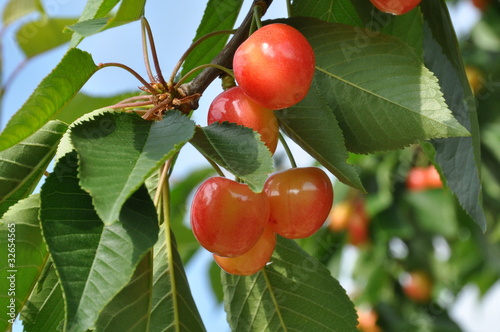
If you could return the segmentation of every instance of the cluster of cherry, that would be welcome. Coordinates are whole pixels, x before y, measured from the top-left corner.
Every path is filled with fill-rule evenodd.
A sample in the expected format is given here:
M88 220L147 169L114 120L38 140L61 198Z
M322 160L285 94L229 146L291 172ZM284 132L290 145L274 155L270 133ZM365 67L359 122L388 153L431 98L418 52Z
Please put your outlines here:
M199 187L193 198L191 210L191 224L194 235L202 246L213 254L216 261L226 272L239 275L251 275L262 269L269 261L276 245L276 234L292 239L310 236L322 226L331 210L333 199L333 187L327 174L317 167L295 168L272 174L265 183L263 192L255 193L245 184L222 177L211 177ZM237 49L233 61L234 75L238 85L225 91L214 99L208 111L208 123L221 122L231 122L251 128L257 132L272 154L275 150L278 142L279 129L274 110L286 108L294 105L305 97L311 85L315 68L315 57L312 47L300 32L286 24L270 24L257 30Z

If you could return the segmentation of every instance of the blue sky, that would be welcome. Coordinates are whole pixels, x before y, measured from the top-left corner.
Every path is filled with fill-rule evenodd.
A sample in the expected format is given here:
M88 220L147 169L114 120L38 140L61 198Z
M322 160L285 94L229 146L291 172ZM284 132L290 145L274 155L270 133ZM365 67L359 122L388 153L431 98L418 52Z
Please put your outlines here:
M172 67L190 43L195 34L197 26L203 14L205 2L197 0L174 1L176 13L172 11L173 1L149 0L145 12L153 30L164 75L168 76ZM79 47L91 53L95 62L120 62L127 65L146 77L142 57L140 24L136 22L125 26L106 31L83 41ZM45 54L34 58L13 81L3 101L2 128L13 113L19 109L37 85L59 62L66 50L66 45ZM216 304L210 289L209 281L204 277L211 257L206 251L201 250L187 267L188 277L203 319L209 331L229 331L222 308ZM466 332L488 331L488 327L500 325L500 318L491 308L498 308L498 301L500 290L490 296L491 300L481 304L476 301L477 291L471 288L461 296L462 300L452 313L467 327ZM108 68L97 73L83 88L84 92L97 95L110 95L115 93L134 90L141 84L128 73L117 68ZM13 34L19 25L15 24L3 32L4 80L23 59L23 55L14 43ZM85 6L85 1L49 0L43 1L52 16L77 16ZM188 145L180 156L174 176L181 176L196 168L207 165L205 160ZM478 13L470 5L466 4L452 11L454 22L460 22L459 33L466 33L470 27ZM195 111L194 119L197 123L204 124L206 120L206 111L212 99L222 91L217 80L208 89L201 100L199 110ZM285 0L275 0L265 18L276 18L286 16ZM311 159L297 147L292 145L293 150L300 166L310 165ZM242 13L246 12L251 1L246 1ZM0 8L4 7L6 0L0 0Z

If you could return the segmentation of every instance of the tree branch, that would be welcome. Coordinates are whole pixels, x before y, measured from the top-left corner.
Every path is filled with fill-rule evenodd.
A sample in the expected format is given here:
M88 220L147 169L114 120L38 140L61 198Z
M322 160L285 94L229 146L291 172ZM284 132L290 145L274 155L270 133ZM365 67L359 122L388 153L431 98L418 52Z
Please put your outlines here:
M248 36L251 23L253 19L253 7L257 5L261 6L263 15L266 12L273 0L254 0L252 7L233 37L219 54L213 59L211 63L229 68L232 68L232 60L235 52L238 47ZM216 79L219 75L223 73L220 69L212 68L206 68L190 82L182 85L179 88L185 95L202 94L212 81ZM192 100L191 105L193 110L198 108L198 100Z

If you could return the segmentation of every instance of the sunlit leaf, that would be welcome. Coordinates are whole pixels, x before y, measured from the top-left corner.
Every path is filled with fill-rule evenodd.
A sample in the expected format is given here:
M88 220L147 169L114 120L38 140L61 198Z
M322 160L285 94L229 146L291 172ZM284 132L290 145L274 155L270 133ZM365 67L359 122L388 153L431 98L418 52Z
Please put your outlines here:
M104 18L116 5L120 0L87 0L86 5L78 21L79 22L89 21L95 19ZM71 40L70 44L70 48L76 47L81 41L85 37L78 33L74 33Z
M2 281L0 284L0 304L4 310L4 314L0 316L0 330L4 332L9 324L8 320L15 318L21 307L26 301L39 276L48 257L47 248L43 240L39 224L38 216L40 205L40 198L38 193L18 202L0 219L0 250L5 257L0 261L0 276ZM11 298L15 299L14 306L13 316L9 315L11 311L9 306L11 302Z
M412 143L433 138L464 136L469 135L468 131L458 123L444 101L437 79L421 62L419 58L409 46L394 37L369 32L352 26L330 23L312 19L299 19L288 21L298 28L308 39L315 50L317 72L315 78L317 84L321 89L320 100L333 110L345 137L346 145L350 151L358 153L370 153L402 148Z
M222 123L215 123L206 127L197 127L196 132L191 142L202 154L212 159L235 175L245 181L253 191L259 192L263 190L263 187L269 173L273 171L273 165L270 151L260 139L260 135L249 128L231 123L226 122Z
M295 0L292 4L292 16L305 16L318 18L330 22L348 24L354 26L362 26L362 22L351 1L352 0L329 0L315 1L313 2L305 0Z
M470 88L465 72L455 34L447 8L444 1L424 1L421 6L424 16L424 26L425 60L430 69L434 71L442 84L444 96L454 115L463 126L472 133L472 137L464 137L441 140L436 140L432 142L436 150L436 160L446 178L447 184L457 197L461 205L465 210L483 230L487 227L482 205L481 171L480 140L479 129L474 97Z
M294 242L290 240L279 238L276 249L270 263L260 273L247 277L233 276L222 271L225 299L225 308L232 331L332 331L333 327L338 331L358 331L356 327L357 323L356 312L345 291L320 262L306 253Z
M169 111L161 121L147 121L135 114L116 112L110 112L95 116L92 120L84 121L71 128L71 139L79 155L80 161L79 177L82 187L90 193L97 212L106 225L117 220L122 206L131 194L141 186L149 175L155 171L170 157L179 150L193 135L195 126L193 121L176 111Z
M55 331L59 330L63 323L64 315L64 303L61 285L55 271L53 264L49 261L40 277L36 286L26 304L21 312L21 318L25 332L38 332Z
M76 22L76 18L42 18L37 20L28 22L20 27L16 34L16 39L19 46L26 56L26 57L30 58L55 48L67 42L71 39L71 34L62 32L65 27Z
M43 233L64 292L66 318L65 327L67 331L84 331L92 327L100 312L122 288L126 286L133 274L137 265L158 239L158 223L155 207L144 186L134 193L125 203L119 215L119 221L109 225L104 225L93 209L92 200L89 194L80 188L76 165L77 154L74 152L60 159L53 172L47 179L41 190L41 205L40 216Z
M216 31L232 29L240 11L243 1L241 0L208 0L203 17L197 30L196 35L193 41L195 41L209 33ZM190 70L200 65L210 63L215 56L221 51L228 39L229 34L212 37L201 44L192 52L188 56L183 64L182 75L184 75Z
M25 183L31 179L33 175L43 173L45 169L54 155L59 141L66 130L68 126L58 121L50 121L42 128L34 134L18 144L6 150L0 152L0 204L12 195L19 189L23 187Z
M40 4L40 0L9 0L3 9L2 19L3 21L3 25L6 26L12 23L26 15L38 10L41 9Z
M364 192L364 188L354 167L346 163L348 157L348 153L345 144L343 135L333 112L326 104L322 104L320 96L320 88L314 83L305 99L299 103L287 109L276 112L281 127L293 140L331 172L341 181Z
M94 63L90 54L78 49L71 49L66 54L61 61L49 75L45 77L19 111L13 115L0 135L0 151L4 150L20 142L34 133L54 117L81 88L85 83L95 72L97 67Z

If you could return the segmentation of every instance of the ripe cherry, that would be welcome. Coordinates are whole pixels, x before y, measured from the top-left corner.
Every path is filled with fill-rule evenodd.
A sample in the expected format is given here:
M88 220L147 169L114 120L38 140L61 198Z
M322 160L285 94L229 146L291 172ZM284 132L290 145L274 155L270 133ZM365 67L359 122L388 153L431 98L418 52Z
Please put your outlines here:
M428 167L415 167L410 170L407 177L406 182L407 188L412 191L421 191L427 189L433 189L442 188L443 185L438 172L435 167L432 165Z
M404 276L402 280L402 288L407 297L418 303L424 303L428 302L431 298L432 289L433 285L431 278L428 273L420 270L415 270Z
M213 255L214 258L217 263L222 269L231 274L245 276L254 274L261 270L270 260L276 244L276 235L270 227L266 227L263 233L256 244L248 251L241 256L230 258Z
M237 48L233 61L233 67L236 80L244 93L256 102L266 108L275 110L289 107L301 101L306 95L310 87L315 72L315 58L313 49L305 37L296 29L285 24L268 24L257 30L244 42Z
M201 245L210 252L226 257L234 257L242 255L253 247L260 237L269 219L270 213L270 207L268 197L263 193L255 193L245 184L221 177L212 177L205 181L195 193L191 208L191 225L195 236Z
M406 13L410 11L416 7L422 0L370 0L372 4L376 7L381 11L392 14L397 15L401 15Z
M480 10L484 12L490 4L491 0L472 0L473 5Z
M261 135L261 139L273 154L276 149L278 138L278 132L279 128L277 119L272 110L262 107L246 96L243 92L240 87L233 87L219 94L213 101L209 108L208 115L208 124L227 121L248 127L256 131Z
M295 168L273 174L268 179L264 187L265 192L269 198L271 206L271 213L270 224L275 232L286 238L293 239L308 237L317 231L324 223L331 209L333 200L333 188L330 180L326 173L319 168L311 167L305 168Z
M358 309L357 311L358 319L358 323L357 327L359 331L364 332L382 332L381 328L377 325L378 315L375 311L371 309L369 310Z
M350 201L345 200L335 205L334 205L328 216L328 227L331 231L336 232L340 232L344 230L348 227L349 221L351 217L354 212L354 207Z

